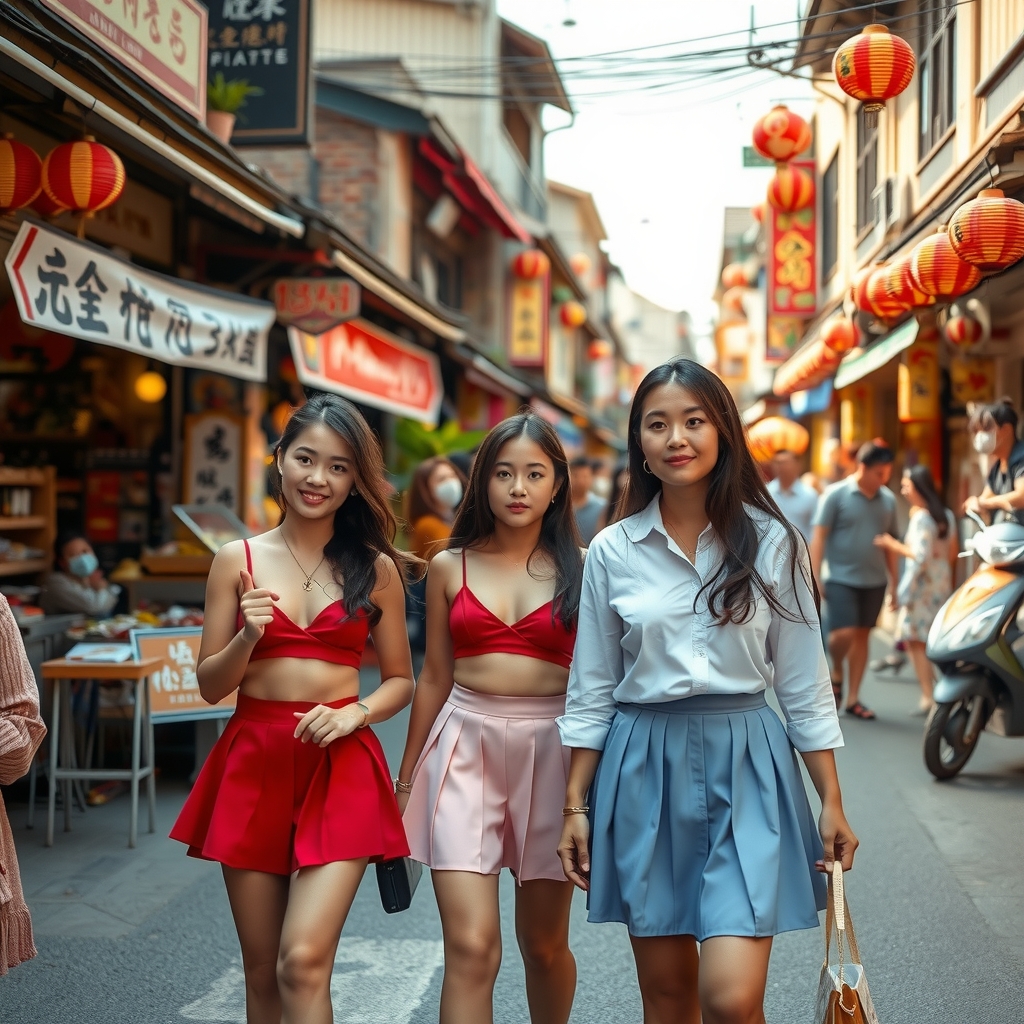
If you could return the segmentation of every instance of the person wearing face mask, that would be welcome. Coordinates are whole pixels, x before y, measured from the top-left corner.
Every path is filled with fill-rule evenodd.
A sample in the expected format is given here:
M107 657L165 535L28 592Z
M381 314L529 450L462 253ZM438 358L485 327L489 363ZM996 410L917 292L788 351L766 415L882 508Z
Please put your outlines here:
M55 544L55 552L57 569L46 578L40 604L47 614L81 613L98 618L109 617L117 603L122 588L108 582L100 569L98 560L89 541L79 532L69 531L59 535Z
M407 495L406 515L410 550L419 558L429 561L444 545L450 535L456 509L462 499L465 486L465 478L457 467L443 455L425 460L415 471Z
M1005 399L999 402L979 408L969 422L973 448L978 454L989 456L989 470L985 487L981 495L968 498L964 506L965 510L987 517L994 523L1009 521L1024 524L1024 442L1017 440L1018 416L1010 401Z

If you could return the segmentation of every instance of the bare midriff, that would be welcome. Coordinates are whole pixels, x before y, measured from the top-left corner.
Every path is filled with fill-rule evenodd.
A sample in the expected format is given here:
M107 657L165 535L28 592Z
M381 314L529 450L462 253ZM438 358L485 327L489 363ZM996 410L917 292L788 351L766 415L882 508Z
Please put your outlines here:
M556 664L523 655L503 653L488 653L454 660L454 674L455 682L467 689L482 693L499 696L556 696L566 693L569 671Z
M285 658L270 658L248 663L238 692L256 699L282 701L301 701L325 704L359 695L359 674L356 668L313 659Z

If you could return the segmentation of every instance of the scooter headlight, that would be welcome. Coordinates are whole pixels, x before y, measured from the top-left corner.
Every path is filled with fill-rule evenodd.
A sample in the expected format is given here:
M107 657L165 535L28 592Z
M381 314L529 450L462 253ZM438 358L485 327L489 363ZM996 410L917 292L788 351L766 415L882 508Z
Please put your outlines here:
M969 617L956 625L947 632L943 631L941 620L937 616L929 633L928 646L934 654L942 656L976 643L988 634L1004 609L996 607L974 617Z

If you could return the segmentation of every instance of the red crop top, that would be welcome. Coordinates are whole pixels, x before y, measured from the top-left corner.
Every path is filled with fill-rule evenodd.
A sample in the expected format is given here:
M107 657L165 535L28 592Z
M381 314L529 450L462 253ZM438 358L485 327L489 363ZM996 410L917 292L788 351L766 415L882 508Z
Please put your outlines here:
M273 658L296 658L317 660L359 669L369 630L368 616L363 609L353 616L347 616L339 600L324 608L304 630L275 605L273 610L274 620L266 626L263 636L256 643L250 655L249 661ZM253 573L250 546L243 540L249 574ZM245 625L240 610L238 616L239 629Z
M575 629L566 629L558 618L552 621L551 600L537 608L512 625L506 624L484 605L479 600L468 587L466 576L466 555L462 553L463 583L451 606L449 624L455 659L493 653L502 653L520 655L546 661L568 669L571 663L576 633Z

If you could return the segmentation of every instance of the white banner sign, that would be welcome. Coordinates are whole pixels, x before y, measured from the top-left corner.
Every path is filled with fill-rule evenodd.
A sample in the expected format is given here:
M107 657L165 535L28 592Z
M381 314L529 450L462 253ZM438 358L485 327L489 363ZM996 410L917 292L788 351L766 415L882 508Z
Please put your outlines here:
M25 220L5 261L21 318L26 324L53 332L120 348L170 363L214 371L252 381L266 381L267 336L276 315L273 304L181 281L145 270L119 259L107 250L47 226Z

